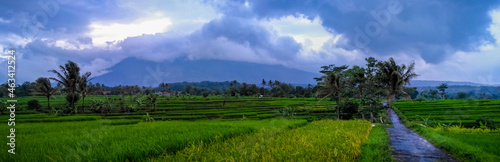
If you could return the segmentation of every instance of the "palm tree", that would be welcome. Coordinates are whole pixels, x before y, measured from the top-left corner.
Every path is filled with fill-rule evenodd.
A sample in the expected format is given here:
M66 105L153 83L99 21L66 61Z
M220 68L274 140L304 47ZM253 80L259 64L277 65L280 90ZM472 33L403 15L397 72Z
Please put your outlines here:
M84 109L85 98L87 94L89 91L88 86L87 88L88 82L92 79L89 79L91 72L86 72L86 73L79 77L78 81L78 85L77 89L82 96L82 107L81 112L84 112L85 108Z
M78 83L80 69L76 63L71 61L68 61L64 66L60 65L59 67L59 71L55 70L51 70L48 72L51 72L57 75L57 77L54 77L48 78L55 81L61 84L65 87L65 90L69 93L69 97L67 97L67 101L69 102L70 106L73 110L73 114L77 114L77 109L76 111L75 105L77 94L76 95L77 85L77 81Z
M340 120L340 107L339 107L342 89L343 89L344 85L343 71L349 67L345 65L344 66L336 67L334 65L331 65L327 66L322 66L323 70L319 72L325 74L319 78L315 79L320 82L318 82L318 86L323 87L317 91L317 95L321 96L325 96L322 99L329 97L334 98L336 101L337 107L336 105L337 113L337 119Z
M47 78L45 78L41 77L36 80L35 92L33 93L42 95L46 97L48 101L48 109L50 109L50 97L54 94L55 90L51 85L50 80Z
M377 63L378 70L378 77L383 84L384 84L387 89L387 98L391 101L395 100L395 95L399 93L403 95L406 99L410 98L409 95L404 92L403 87L405 85L410 85L410 80L419 76L414 72L415 63L413 62L407 67L404 63L400 66L396 64L392 57L387 61ZM388 106L393 106L391 104Z

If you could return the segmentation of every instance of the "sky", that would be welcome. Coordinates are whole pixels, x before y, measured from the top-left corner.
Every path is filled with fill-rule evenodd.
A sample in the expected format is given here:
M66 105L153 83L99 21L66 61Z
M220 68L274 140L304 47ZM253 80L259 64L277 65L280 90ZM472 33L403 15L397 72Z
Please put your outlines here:
M319 72L320 66L332 64L365 65L365 57L374 57L381 61L392 57L400 64L416 63L416 72L420 75L419 80L466 81L488 84L500 84L500 1L430 0L172 0L96 0L80 1L58 0L28 0L24 1L0 1L0 52L16 48L17 80L32 81L39 77L52 75L47 70L55 69L69 60L77 62L83 70L92 72L94 77L108 73L110 68L124 59L132 57L155 62L180 59L197 60L209 59L238 61L274 65L279 65L311 72ZM6 69L5 52L1 57L1 67Z

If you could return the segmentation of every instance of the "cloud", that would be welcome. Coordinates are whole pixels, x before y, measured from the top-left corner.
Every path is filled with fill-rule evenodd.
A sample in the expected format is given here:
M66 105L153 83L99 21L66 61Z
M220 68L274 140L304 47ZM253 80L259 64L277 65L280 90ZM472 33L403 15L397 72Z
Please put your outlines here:
M496 9L500 1L433 1L429 0L409 1L396 0L388 1L334 0L273 0L269 1L239 0L170 1L154 0L143 3L132 0L112 1L74 1L59 5L57 12L51 17L36 0L25 2L10 1L0 7L0 48L18 48L22 69L31 70L19 76L23 80L33 80L40 76L30 72L35 70L44 75L46 70L53 69L69 60L77 61L87 71L92 71L95 76L107 73L110 67L128 57L132 57L159 62L165 60L188 59L214 59L240 61L268 64L277 64L313 72L317 72L321 65L334 64L365 65L364 58L372 56L382 60L393 57L399 62L405 63L416 62L421 79L476 81L486 83L498 83L500 79L493 73L500 70L498 57L500 34L500 10ZM33 18L39 11L49 15L45 24L36 26L41 30L37 33L25 36L22 31L27 24L34 25ZM359 46L356 41L369 41L365 45ZM36 62L42 59L46 64Z
M133 22L129 24L121 24L115 23L109 24L93 23L90 25L91 31L88 35L93 38L93 44L97 46L106 46L108 42L121 41L128 37L132 37L141 35L145 34L149 34L162 33L166 31L168 27L172 25L171 19L167 18L159 18L161 19L145 20L140 20L137 22Z
M486 29L491 22L488 12L492 6L496 6L500 3L496 1L483 1L479 2L471 1L432 1L426 0L420 1L362 1L358 0L347 2L343 0L327 1L306 1L292 0L285 3L280 1L254 1L250 2L254 13L263 19L276 18L291 15L303 14L311 19L317 16L322 20L322 26L338 33L342 33L349 42L344 48L349 49L358 49L370 54L384 56L408 51L412 51L431 63L438 63L451 54L457 51L476 51L477 42L492 41L491 35ZM367 25L374 36L368 38L370 43L360 48L354 44L358 33L354 31L356 27L369 36L366 29ZM389 13L390 19L386 25L380 24L373 15L384 15L381 13ZM392 2L400 5L400 12L395 14L389 12Z
M199 31L186 35L177 36L169 33L131 37L118 44L125 51L131 56L154 61L160 61L168 59L174 59L180 57L194 59L205 58L257 62L263 63L265 59L276 60L281 61L271 61L276 64L283 64L283 61L291 60L296 56L302 47L292 37L286 36L279 36L269 31L257 22L236 17L225 16L218 19L213 20L203 26Z

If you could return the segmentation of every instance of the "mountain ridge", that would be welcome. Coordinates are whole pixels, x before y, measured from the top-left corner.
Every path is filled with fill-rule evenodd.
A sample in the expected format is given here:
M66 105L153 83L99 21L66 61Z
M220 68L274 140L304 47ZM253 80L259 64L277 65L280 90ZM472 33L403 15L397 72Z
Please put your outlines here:
M156 86L160 83L165 82L169 83L178 82L196 82L207 81L222 82L235 80L239 82L243 82L255 84L260 84L263 78L267 82L270 80L277 80L281 82L296 84L316 84L314 78L321 75L318 73L314 73L286 67L281 65L271 65L243 62L219 60L187 60L183 59L171 61L154 62L133 58L128 58L108 69L110 72L94 78L92 81L96 83L98 82L109 86L124 85Z

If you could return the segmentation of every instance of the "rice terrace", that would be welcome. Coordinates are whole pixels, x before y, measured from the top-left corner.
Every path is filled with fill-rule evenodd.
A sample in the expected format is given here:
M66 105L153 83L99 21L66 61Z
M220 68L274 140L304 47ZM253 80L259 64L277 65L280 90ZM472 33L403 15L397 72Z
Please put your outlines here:
M0 90L0 143L0 162L19 162L113 161L120 162L152 161L179 162L189 161L272 162L290 161L381 162L462 162L500 162L500 18L500 1L410 1L312 0L308 1L252 0L115 1L93 1L27 0L0 2Z

